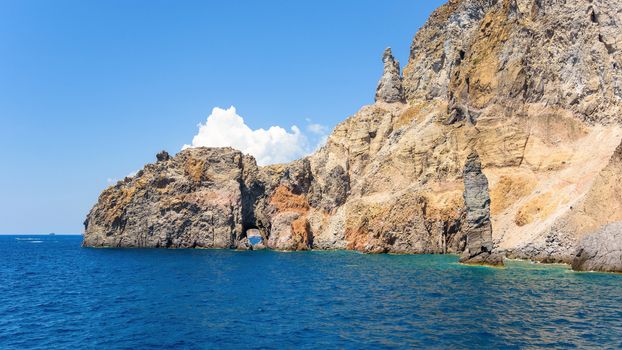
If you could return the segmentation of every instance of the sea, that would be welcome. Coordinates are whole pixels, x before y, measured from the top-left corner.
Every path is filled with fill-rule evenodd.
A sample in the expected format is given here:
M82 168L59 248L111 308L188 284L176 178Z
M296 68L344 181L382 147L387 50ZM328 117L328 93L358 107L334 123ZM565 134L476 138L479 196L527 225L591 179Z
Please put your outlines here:
M410 348L452 349L622 348L622 274L576 273L563 265L545 265L509 260L506 268L472 267L459 265L457 255L369 255L345 251L282 252L262 251L134 249L97 249L81 247L81 236L0 236L0 349L375 349Z

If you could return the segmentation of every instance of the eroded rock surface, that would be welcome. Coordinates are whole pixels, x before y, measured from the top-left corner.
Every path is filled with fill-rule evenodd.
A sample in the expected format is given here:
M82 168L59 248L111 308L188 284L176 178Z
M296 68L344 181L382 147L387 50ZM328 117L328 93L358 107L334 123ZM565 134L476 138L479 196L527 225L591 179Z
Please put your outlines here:
M617 222L605 226L594 232L584 237L579 243L572 265L573 270L580 271L622 272L622 222Z
M404 102L404 93L402 84L402 80L399 62L394 58L390 48L387 48L384 52L382 61L383 60L384 67L383 74L378 84L376 92L375 100L389 103L398 102Z
M250 192L257 182L258 169L253 158L231 148L214 149L196 148L183 151L171 159L165 151L157 155L158 162L146 166L133 177L129 177L104 191L85 221L84 246L129 247L180 247L235 248L242 239L245 228L254 225L254 218L250 215L256 200Z
M482 172L480 159L477 153L473 152L467 157L464 169L464 185L465 219L464 228L466 235L466 245L460 260L462 263L473 264L502 265L503 263L502 257L493 253L492 229L490 217L490 201L488 181L486 177Z

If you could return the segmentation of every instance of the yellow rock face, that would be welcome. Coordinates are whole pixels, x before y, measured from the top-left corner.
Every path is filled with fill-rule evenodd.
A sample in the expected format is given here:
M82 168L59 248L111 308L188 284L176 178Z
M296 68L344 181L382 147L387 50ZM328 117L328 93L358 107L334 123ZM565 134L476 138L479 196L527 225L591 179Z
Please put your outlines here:
M407 104L378 104L365 107L336 128L325 148L310 157L313 171L320 180L327 164L340 164L347 170L351 180L349 196L338 221L344 233L331 235L343 238L349 248L370 251L443 251L463 208L461 193L461 173L466 155L473 150L478 152L490 184L491 208L495 248L509 255L551 261L567 261L578 237L591 229L620 218L619 192L615 175L619 171L607 165L622 137L620 126L622 95L616 86L622 86L621 55L610 47L622 44L619 26L622 20L618 15L602 15L600 20L586 15L588 4L577 2L455 0L439 8L415 37L403 80ZM621 13L622 5L612 2L597 2L591 5L599 13ZM311 226L323 238L335 229L335 221L329 219ZM603 39L603 32L609 33L610 40Z
M517 202L531 193L536 185L536 181L535 176L526 173L520 174L517 168L515 173L511 172L501 176L495 185L491 189L490 195L491 199L491 214L494 215L500 214L505 210L509 208Z

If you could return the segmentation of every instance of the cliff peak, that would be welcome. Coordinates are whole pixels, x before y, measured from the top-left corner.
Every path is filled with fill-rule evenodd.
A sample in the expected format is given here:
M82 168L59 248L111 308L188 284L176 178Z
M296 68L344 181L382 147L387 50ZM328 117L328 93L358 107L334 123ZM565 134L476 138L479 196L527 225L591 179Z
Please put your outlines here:
M382 60L384 65L383 74L379 82L376 90L375 101L381 101L389 103L400 102L404 102L404 94L399 62L394 57L390 48L386 48L383 54Z

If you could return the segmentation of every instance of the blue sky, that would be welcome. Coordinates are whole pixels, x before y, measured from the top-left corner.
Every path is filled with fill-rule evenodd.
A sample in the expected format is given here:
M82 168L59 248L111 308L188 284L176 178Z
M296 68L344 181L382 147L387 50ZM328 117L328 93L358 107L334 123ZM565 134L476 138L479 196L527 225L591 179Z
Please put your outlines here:
M405 66L412 37L441 1L157 1L147 0L65 1L0 0L0 149L2 153L0 177L0 233L80 233L85 215L111 180L120 179L155 159L155 155L161 148L176 154L184 144L191 144L200 123L205 123L213 108L234 106L250 130L280 126L288 130L295 124L312 144L320 137L308 126L315 124L331 128L364 105L373 102L375 87L382 70L381 57L384 48L390 45L401 63Z

